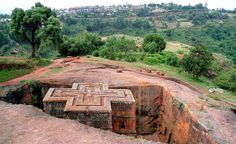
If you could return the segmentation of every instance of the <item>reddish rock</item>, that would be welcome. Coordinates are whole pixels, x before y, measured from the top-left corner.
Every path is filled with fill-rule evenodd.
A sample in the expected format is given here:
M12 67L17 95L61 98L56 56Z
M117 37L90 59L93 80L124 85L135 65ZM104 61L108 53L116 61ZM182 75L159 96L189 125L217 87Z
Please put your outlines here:
M122 73L123 71L123 69L120 69L120 68L115 71L118 73Z
M23 92L22 103L29 105L33 104L32 103L32 99L31 95L29 91L29 87L26 83L22 88Z

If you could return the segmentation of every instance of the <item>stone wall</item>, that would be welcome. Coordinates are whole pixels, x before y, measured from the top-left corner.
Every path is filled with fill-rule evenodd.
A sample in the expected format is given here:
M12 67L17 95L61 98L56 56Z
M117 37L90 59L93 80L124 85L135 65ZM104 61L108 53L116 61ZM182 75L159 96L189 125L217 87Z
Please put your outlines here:
M113 102L111 103L112 111L112 131L117 132L115 133L130 134L136 134L136 109L135 104L131 104L133 105L122 103Z
M159 130L161 140L164 142L168 143L183 144L187 143L196 144L200 143L207 144L213 144L215 143L209 135L206 128L201 124L197 121L197 120L191 113L185 104L180 101L177 97L171 95L171 93L167 90L169 89L164 88L163 95L163 101L161 111L162 122Z
M45 96L43 100L45 112L56 117L63 118L67 118L76 120L84 124L98 128L101 128L107 130L111 130L114 132L124 134L136 134L136 109L135 100L130 90L124 89L108 89L108 86L103 84L80 84L76 83L70 88L50 88Z
M157 122L160 118L160 109L162 98L162 89L160 86L156 85L139 85L137 86L111 86L111 88L115 88L120 89L118 88L125 89L129 89L131 90L136 102L136 131L138 135L145 134L150 134L154 133L157 129L158 128L158 124Z
M100 128L106 130L112 130L112 125L111 116L109 112L95 112L90 111L86 112L66 112L65 118L73 119L79 121L79 122L96 128Z

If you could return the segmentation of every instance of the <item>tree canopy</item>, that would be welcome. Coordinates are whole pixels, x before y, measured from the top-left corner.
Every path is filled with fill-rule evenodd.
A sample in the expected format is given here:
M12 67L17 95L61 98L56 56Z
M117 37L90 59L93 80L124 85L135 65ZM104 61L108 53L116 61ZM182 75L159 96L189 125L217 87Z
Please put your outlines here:
M186 71L191 74L196 78L198 78L202 75L205 75L209 69L213 59L213 55L212 54L206 47L202 46L197 46L196 48L192 49L191 50L189 54L190 55L185 56L183 60L183 67L185 70Z
M153 53L160 52L164 50L166 46L166 42L162 37L157 34L149 34L145 36L143 44L143 48L145 52Z
M82 33L74 37L64 37L62 46L60 47L59 51L61 55L66 56L70 55L71 56L76 56L84 54L91 54L93 51L98 49L103 43L100 36L94 33L90 33L87 32L83 33Z
M24 41L28 42L32 47L32 52L31 57L35 57L36 51L40 46L40 44L46 40L48 41L52 41L54 43L58 42L58 40L60 36L61 28L60 29L60 24L55 17L56 15L51 9L44 6L40 3L36 3L32 8L28 10L24 10L20 8L17 8L12 11L10 27L10 30L11 34L19 38Z

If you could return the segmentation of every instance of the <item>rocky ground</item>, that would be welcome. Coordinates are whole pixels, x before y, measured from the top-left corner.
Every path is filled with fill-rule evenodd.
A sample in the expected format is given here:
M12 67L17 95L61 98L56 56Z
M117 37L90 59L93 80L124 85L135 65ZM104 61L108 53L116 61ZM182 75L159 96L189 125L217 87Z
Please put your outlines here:
M148 83L160 85L170 90L171 94L178 98L186 105L193 115L193 116L197 118L200 123L206 127L211 136L219 142L233 144L236 140L236 116L230 109L231 106L223 102L211 99L195 89L183 83L174 81L164 77L156 75L156 73L148 73L143 71L130 69L126 67L122 73L117 73L117 67L125 67L125 66L116 62L107 64L99 62L87 63L86 58L79 59L75 58L63 59L55 60L54 63L46 67L35 71L25 76L6 82L0 84L0 86L15 84L22 80L33 79L46 83L59 84L59 85L68 84L70 85L75 82L79 83L84 82L106 83L112 85L146 84ZM8 142L9 143L31 143L33 139L37 143L84 143L86 139L86 143L141 143L141 141L133 140L126 137L88 127L74 122L70 120L65 120L49 117L45 114L29 106L21 106L23 105L16 106L0 102L0 122L1 130L0 143ZM58 72L52 72L52 68L58 68Z
M0 144L96 144L140 144L144 143L151 144L155 142L149 142L145 140L141 139L135 139L135 138L117 134L107 131L97 129L84 125L72 120L59 119L48 115L40 110L32 106L20 105L14 105L5 103L0 101Z

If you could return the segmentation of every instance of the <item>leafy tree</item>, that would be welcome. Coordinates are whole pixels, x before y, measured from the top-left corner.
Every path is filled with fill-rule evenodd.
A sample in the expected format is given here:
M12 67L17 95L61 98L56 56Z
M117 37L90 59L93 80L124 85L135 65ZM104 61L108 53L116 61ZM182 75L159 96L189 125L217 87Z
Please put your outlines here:
M108 38L106 42L105 47L107 47L112 51L117 53L118 52L125 53L125 55L130 51L135 51L136 49L135 41L131 40L128 39L124 37L120 37L116 38L117 37L110 37L112 38Z
M50 16L52 17L49 17L47 21L45 22L45 26L43 27L41 32L39 34L40 38L41 37L43 41L48 41L49 46L50 45L54 45L57 50L62 42L62 37L60 23L54 16Z
M12 34L29 43L32 47L32 52L31 57L35 57L36 51L39 48L42 41L48 38L54 42L57 40L52 40L53 38L57 39L60 32L60 25L56 18L55 19L55 14L51 9L44 6L40 3L36 3L35 6L28 10L24 10L20 8L17 8L12 11L10 28L11 34Z
M135 41L134 40L130 40L124 37L120 37L122 38L117 38L115 42L115 46L114 44L115 50L116 50L120 52L124 52L126 56L127 52L131 51L135 51L136 47Z
M186 72L190 73L191 74L196 78L198 78L202 75L205 75L209 69L211 64L213 60L213 56L211 52L205 47L203 46L197 46L196 48L192 49L191 50L189 55L185 56L182 62L182 65Z
M145 52L153 53L160 52L164 50L166 46L166 42L162 37L157 34L149 34L145 36L143 44L143 48Z
M105 44L100 50L100 56L103 57L110 59L115 59L119 54L122 55L124 54L124 58L125 56L129 61L133 61L133 58L129 57L127 57L128 52L134 51L136 50L136 46L135 41L127 39L128 38L122 37L117 37L119 38L113 37L111 37L107 39Z
M59 50L59 53L64 56L70 55L75 56L85 54L91 54L93 51L98 50L99 47L103 45L103 43L100 36L96 34L92 33L83 33L74 37L64 37L62 46L61 47Z

